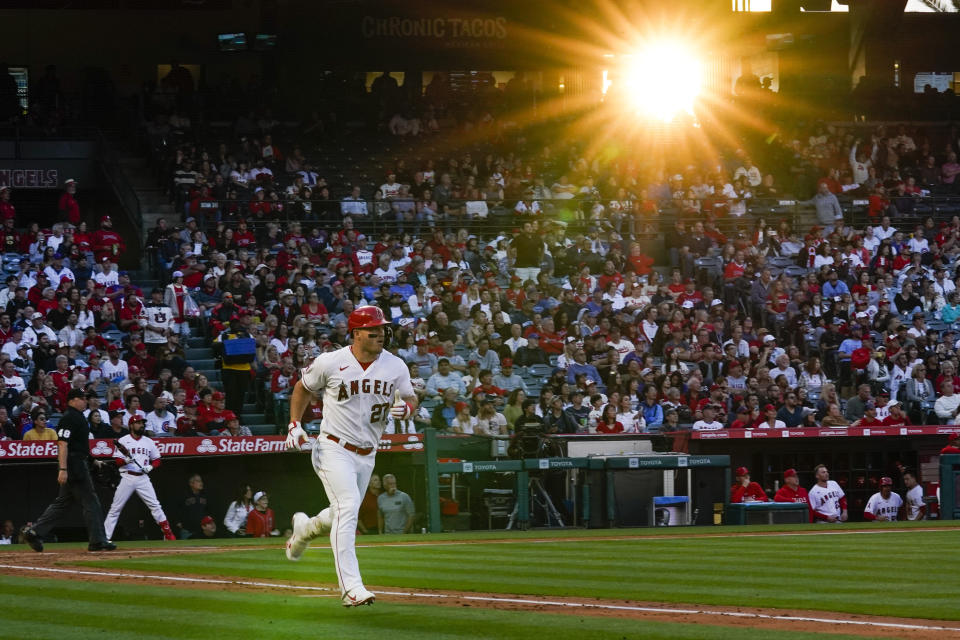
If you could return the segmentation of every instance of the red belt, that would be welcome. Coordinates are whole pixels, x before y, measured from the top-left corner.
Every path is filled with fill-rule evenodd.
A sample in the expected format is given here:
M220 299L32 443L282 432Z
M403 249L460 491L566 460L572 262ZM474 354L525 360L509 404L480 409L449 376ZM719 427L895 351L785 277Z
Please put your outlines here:
M364 456L371 454L375 448L373 447L365 448L361 448L355 445L349 443L333 435L327 434L326 438L337 443L347 450L358 454Z

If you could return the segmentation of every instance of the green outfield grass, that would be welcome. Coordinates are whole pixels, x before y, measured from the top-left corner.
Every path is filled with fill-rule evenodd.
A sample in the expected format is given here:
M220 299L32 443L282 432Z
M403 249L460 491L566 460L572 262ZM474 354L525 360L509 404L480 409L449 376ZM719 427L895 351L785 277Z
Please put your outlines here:
M95 638L118 640L206 640L228 638L298 639L403 640L486 638L540 639L549 638L607 639L618 638L713 640L765 640L771 637L771 630L628 620L602 617L541 614L383 602L357 610L345 610L334 598L313 598L257 593L182 590L134 585L110 585L0 576L0 595L5 603L0 609L0 637L36 640L73 640ZM847 635L795 633L780 633L776 638L786 640L853 638Z
M943 561L960 536L960 531L911 531L909 525L877 524L884 533L850 533L863 524L817 529L844 535L789 535L796 527L730 527L703 529L577 530L451 534L360 538L358 553L366 583L386 589L429 589L715 605L788 608L890 616L956 620L956 596L960 591L960 575ZM236 632L268 638L541 638L545 636L588 638L770 638L772 630L752 629L746 619L734 627L657 623L586 615L562 615L382 601L360 611L343 609L336 597L306 597L301 593L257 593L79 581L3 575L0 570L0 638L89 638L109 629L110 638L210 638ZM329 548L310 548L300 563L286 562L280 541L225 540L216 543L249 548L178 555L94 556L82 563L85 567L231 577L269 582L336 586ZM33 555L28 551L0 555L1 564L28 565ZM847 636L776 632L776 638L843 637ZM211 543L183 541L148 546L197 546ZM135 621L127 631L117 628L118 621ZM949 522L931 522L922 527L954 526ZM49 545L50 552L79 545ZM57 611L57 616L36 616L40 612ZM772 531L787 535L752 536Z
M549 532L554 538L585 534L581 540L502 544L486 535L407 536L406 541L429 546L370 546L357 549L366 583L385 587L424 588L554 596L584 596L663 602L793 608L868 614L956 620L956 598L960 590L960 572L937 570L944 558L944 549L954 547L960 535L959 531L902 531L815 536L790 535L776 536L684 537L700 530L690 529L649 539L630 540L627 535L647 535L651 530ZM331 554L328 548L310 548L300 563L287 563L280 548L196 555L109 559L88 563L92 566L254 578L260 580L335 583ZM735 532L758 533L773 530L790 531L781 527L732 528L715 531L725 536ZM623 533L624 540L591 540ZM432 546L428 543L458 541L464 544ZM544 532L531 532L528 537L544 537Z

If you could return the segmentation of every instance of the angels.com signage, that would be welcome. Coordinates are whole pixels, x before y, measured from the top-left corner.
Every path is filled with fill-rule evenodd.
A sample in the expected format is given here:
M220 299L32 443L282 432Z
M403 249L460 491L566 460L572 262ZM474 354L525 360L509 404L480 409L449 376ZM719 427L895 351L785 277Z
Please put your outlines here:
M364 15L361 19L361 34L365 39L374 40L384 38L400 38L441 40L450 42L459 41L473 42L506 40L507 34L507 19L503 17L435 17L377 16Z

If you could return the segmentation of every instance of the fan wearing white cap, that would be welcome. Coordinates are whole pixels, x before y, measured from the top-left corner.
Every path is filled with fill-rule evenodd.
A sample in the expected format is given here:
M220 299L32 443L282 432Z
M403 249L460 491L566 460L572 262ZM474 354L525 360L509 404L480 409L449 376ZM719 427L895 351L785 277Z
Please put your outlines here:
M175 333L179 333L182 337L187 338L190 334L189 317L199 317L199 308L190 293L188 288L184 283L184 273L178 270L171 273L172 282L165 287L163 298L165 305L172 310L173 322L172 328Z
M24 340L32 346L38 346L40 336L45 334L51 342L58 342L58 338L55 332L49 327L44 324L44 317L42 313L38 312L34 312L30 317L31 321L30 325L24 330Z
M269 496L263 491L259 491L254 494L253 499L254 509L248 513L245 527L246 535L250 537L259 537L263 538L273 536L278 536L280 532L275 527L274 511L269 508Z
M281 324L293 325L295 319L301 312L300 306L297 303L296 295L293 290L287 288L280 292L278 296L279 302L273 309L272 314L276 316Z

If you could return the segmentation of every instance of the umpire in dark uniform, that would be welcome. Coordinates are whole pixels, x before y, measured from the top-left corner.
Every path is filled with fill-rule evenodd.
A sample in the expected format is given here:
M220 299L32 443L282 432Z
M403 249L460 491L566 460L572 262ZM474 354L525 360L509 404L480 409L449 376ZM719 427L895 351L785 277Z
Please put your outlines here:
M76 501L80 503L89 536L88 551L107 551L116 549L116 545L107 540L104 528L104 515L89 471L88 462L90 458L89 443L89 423L82 413L88 404L82 389L71 389L67 396L68 407L58 424L58 472L57 481L60 486L58 496L31 527L25 527L21 533L25 541L37 552L43 551L43 537L48 534Z

